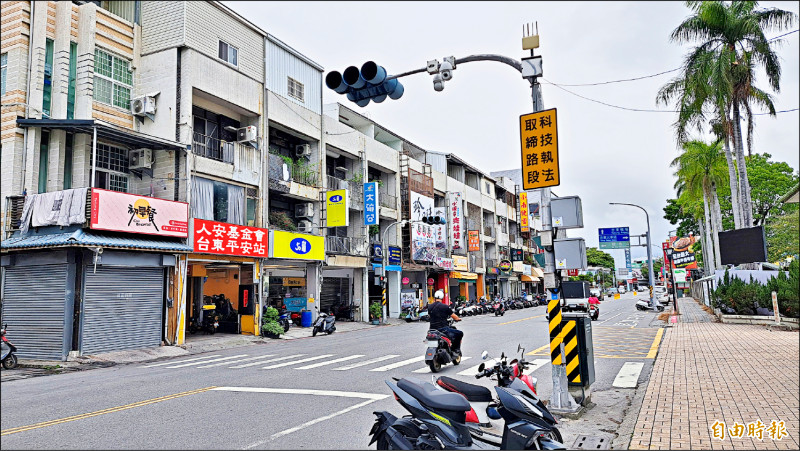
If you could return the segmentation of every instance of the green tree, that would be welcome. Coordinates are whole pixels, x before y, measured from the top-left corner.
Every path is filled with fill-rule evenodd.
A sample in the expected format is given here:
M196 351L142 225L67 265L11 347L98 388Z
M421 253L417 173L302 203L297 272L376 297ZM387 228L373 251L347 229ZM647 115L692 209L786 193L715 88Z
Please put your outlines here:
M594 266L608 268L613 270L615 267L615 260L611 255L596 248L591 247L586 249L587 257L587 266Z
M792 256L796 259L800 258L799 251L800 253L800 214L796 204L793 212L768 217L765 226L765 232L767 243L768 259L772 262L777 262L787 257Z
M654 258L653 262L654 276L654 280L656 284L658 283L659 273L660 275L663 262L663 258ZM644 280L649 282L649 268L647 263L643 264L641 269L643 278Z
M770 161L771 155L766 153L763 154L753 154L747 158L748 177L752 190L754 209L754 225L763 225L768 216L774 214L778 215L796 210L797 206L793 204L783 204L778 201L784 193L798 183L798 176L794 175L792 169L787 163Z
M677 199L667 199L667 205L663 208L664 214L664 219L666 219L673 225L677 225L677 236L688 236L690 232L696 235L699 235L699 225L697 219L692 215L683 210Z
M707 120L705 107L710 107L713 132L722 138L728 166L735 227L749 227L753 222L752 198L745 160L741 126L741 120L746 118L748 151L752 148L753 120L752 104L763 107L774 117L775 110L771 95L753 85L756 69L764 69L770 89L779 93L781 69L779 59L773 48L780 40L767 40L764 31L779 31L793 26L797 19L796 14L775 8L759 9L756 1L735 1L731 3L719 1L688 1L687 5L694 13L674 29L669 39L678 43L699 42L686 56L681 74L662 88L658 93L657 102L667 104L675 100L678 108L678 117L674 125L679 143L686 142L689 129L696 128L701 131ZM733 142L733 155L730 154L729 145Z

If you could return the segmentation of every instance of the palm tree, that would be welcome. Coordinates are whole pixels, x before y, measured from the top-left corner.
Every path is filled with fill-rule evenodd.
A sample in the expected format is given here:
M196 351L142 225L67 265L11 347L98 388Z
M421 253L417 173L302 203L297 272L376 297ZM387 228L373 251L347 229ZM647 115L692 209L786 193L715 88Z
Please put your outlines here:
M765 30L780 30L793 26L797 18L795 14L775 8L757 9L758 3L753 1L735 1L731 3L719 1L690 1L686 4L695 13L680 24L671 34L671 40L681 43L701 41L687 56L683 65L683 73L662 88L657 97L657 102L668 103L675 98L679 113L675 125L679 143L686 142L688 128L697 128L701 131L709 113L719 125L718 130L725 134L723 142L727 150L730 141L733 145L733 155L728 155L729 175L736 227L750 227L753 221L752 202L746 170L741 125L742 116L748 121L748 153L752 144L753 116L751 105L765 106L771 116L776 114L770 95L754 86L754 72L757 67L763 67L772 90L779 93L781 69L777 54L771 48L781 40L768 40L764 35ZM704 111L703 107L711 107L711 112Z
M704 255L709 269L715 269L720 261L718 235L722 228L721 212L716 187L720 183L725 183L727 178L726 162L722 152L722 145L720 141L710 144L696 140L686 142L683 146L684 152L672 161L671 166L676 167L675 174L678 178L674 187L678 190L679 200L683 199L684 204L688 204L693 199L698 200L702 198L703 206L703 219L705 235L704 240Z

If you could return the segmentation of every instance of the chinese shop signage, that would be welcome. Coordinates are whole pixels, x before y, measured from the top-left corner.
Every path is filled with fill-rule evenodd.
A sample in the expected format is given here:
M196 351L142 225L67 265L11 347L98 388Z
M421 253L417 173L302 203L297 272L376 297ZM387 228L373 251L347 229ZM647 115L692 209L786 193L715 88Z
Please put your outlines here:
M105 230L184 238L188 237L188 204L183 202L176 202L155 198L93 188L91 192L91 215L90 228L98 230Z
M269 253L269 257L274 258L299 259L324 261L325 257L325 239L321 236L274 230L270 232L271 245Z
M528 190L560 185L559 170L556 108L520 116L520 125L522 168L523 189Z
M267 229L224 223L194 218L193 240L195 253L203 253L251 257L267 257L269 237Z
M462 195L458 191L449 193L448 211L450 218L451 240L453 250L463 249L463 238L464 232L462 212Z
M364 200L364 226L379 224L378 209L379 196L378 191L378 182L369 182L363 184Z
M480 245L479 230L469 230L468 233L468 251L480 251Z
M530 228L529 217L529 211L528 196L526 192L519 192L520 218L519 222L520 226L520 232L529 232Z

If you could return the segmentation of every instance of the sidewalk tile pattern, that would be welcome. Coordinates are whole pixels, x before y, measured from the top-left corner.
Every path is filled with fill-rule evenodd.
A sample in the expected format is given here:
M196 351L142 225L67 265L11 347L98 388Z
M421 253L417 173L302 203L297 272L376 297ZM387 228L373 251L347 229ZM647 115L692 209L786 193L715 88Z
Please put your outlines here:
M680 299L681 321L668 329L653 369L630 445L631 449L800 449L800 386L798 380L800 369L800 345L797 332L771 331L762 326L725 324L698 319L706 314L692 298ZM727 433L723 441L712 437L711 427L717 421L724 421L729 430L735 422L746 424L758 420L768 426L773 420L784 421L788 435L781 440L773 440L765 432L763 440L748 437L732 438Z

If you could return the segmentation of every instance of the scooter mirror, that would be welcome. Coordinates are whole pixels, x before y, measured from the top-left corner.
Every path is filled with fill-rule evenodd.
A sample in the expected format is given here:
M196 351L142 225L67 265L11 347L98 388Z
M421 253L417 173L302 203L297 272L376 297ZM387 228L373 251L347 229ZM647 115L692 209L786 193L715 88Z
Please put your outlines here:
M518 347L517 352L519 352L522 348L521 349L521 344L518 344Z
M484 360L486 360L488 356L488 351L483 351L481 355L481 359Z
M478 372L481 373L485 370L485 364L483 363L481 363L478 368Z

